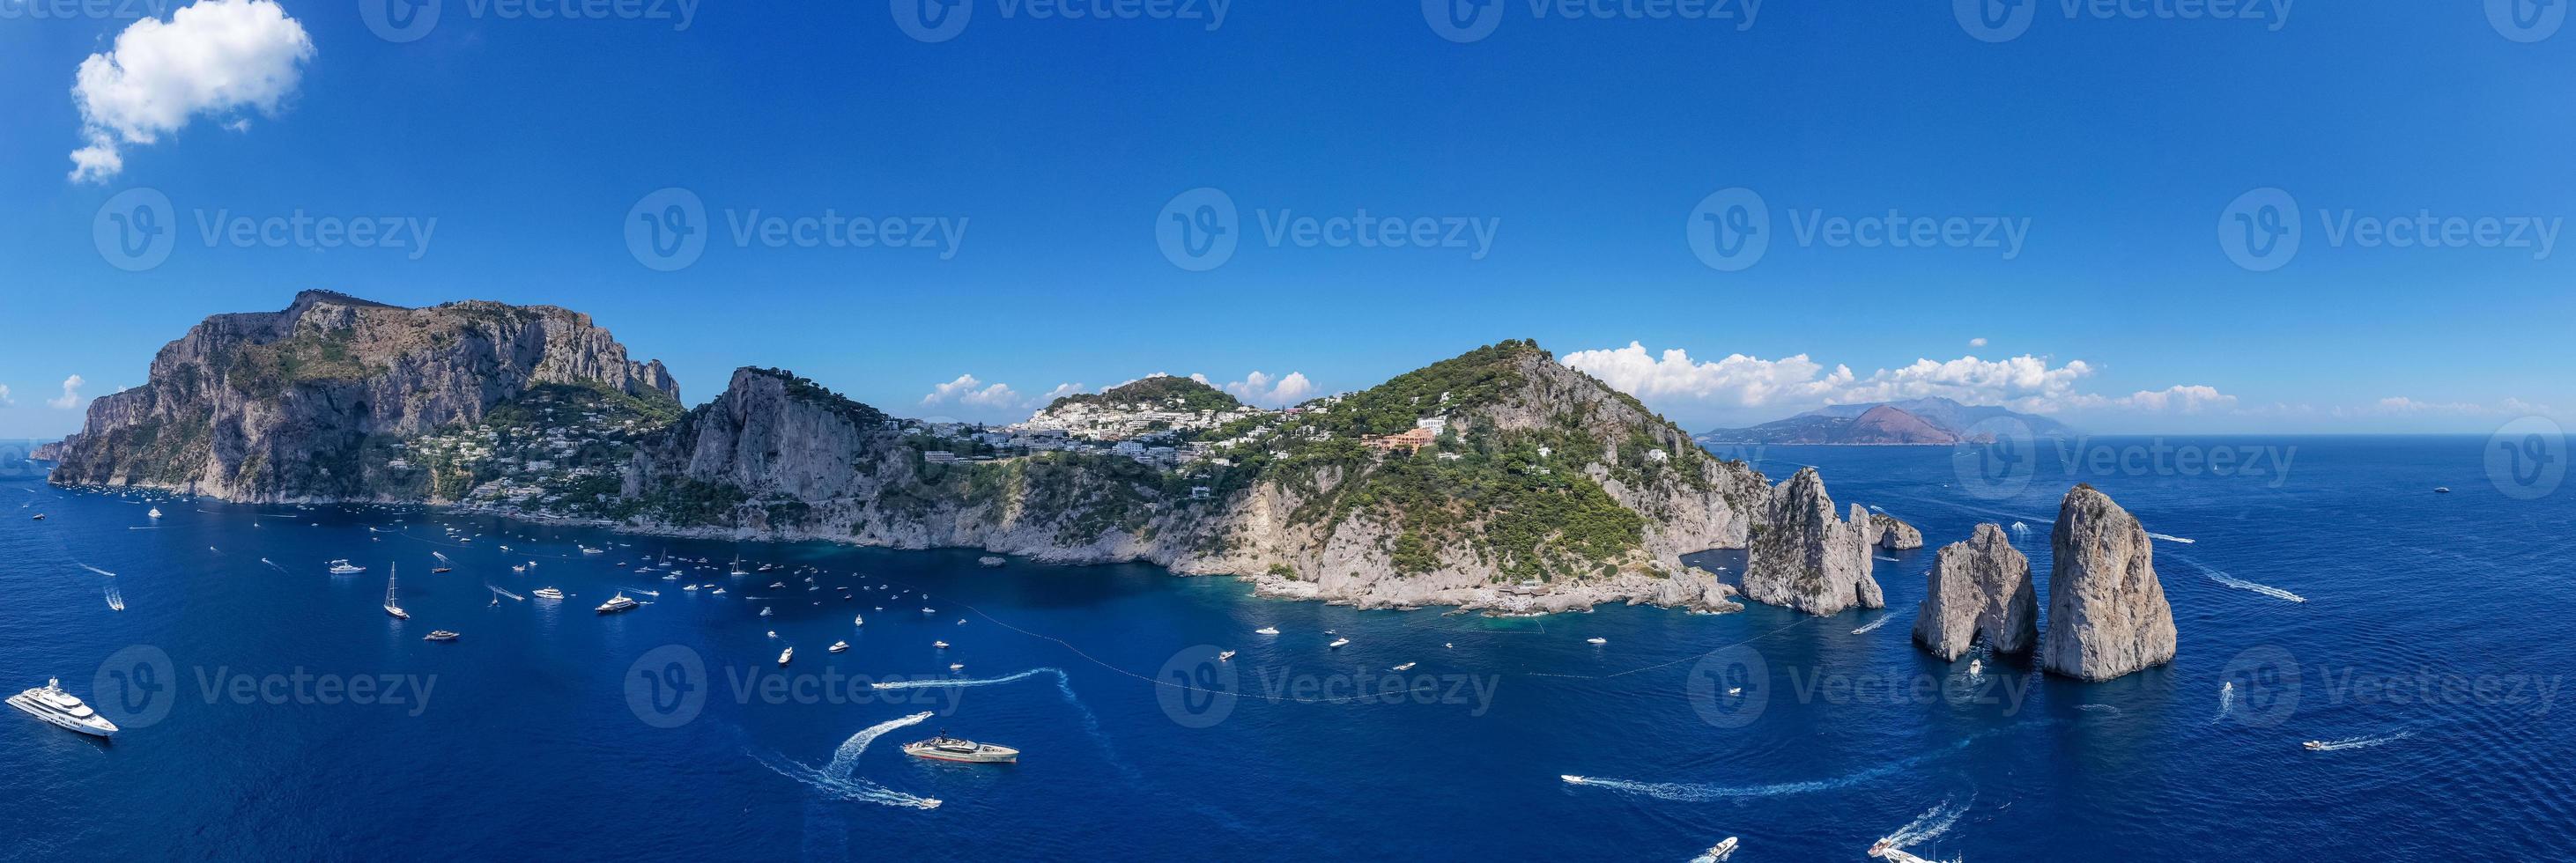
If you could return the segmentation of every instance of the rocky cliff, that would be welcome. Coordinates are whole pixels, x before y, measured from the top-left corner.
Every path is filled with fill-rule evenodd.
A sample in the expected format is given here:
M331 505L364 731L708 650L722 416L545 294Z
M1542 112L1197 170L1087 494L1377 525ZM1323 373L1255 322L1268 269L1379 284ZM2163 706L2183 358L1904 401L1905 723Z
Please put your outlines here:
M2046 671L2091 682L2110 679L2169 661L2176 653L2177 635L2171 610L2153 567L2151 540L2138 521L2101 491L2080 483L2064 497L2052 536L2053 568L2050 579L2051 600L2041 659Z
M1752 540L1743 581L1743 595L1756 601L1826 616L1854 607L1883 608L1884 596L1872 573L1870 544L1876 537L1868 511L1855 504L1848 519L1837 517L1820 475L1812 468L1805 468L1770 490L1763 528Z
M2014 547L2000 526L1980 523L1969 540L1942 546L1927 577L1927 593L1919 608L1913 638L1928 651L1947 660L1956 660L1980 640L1998 653L2025 653L2036 644L2038 608L2028 559Z
M400 308L321 291L306 291L280 312L216 315L159 351L146 385L94 400L82 432L67 442L52 478L63 484L155 487L244 501L320 499L412 499L420 495L386 470L401 442L452 425L482 422L487 413L538 386L588 387L636 399L675 404L677 387L659 362L634 363L615 339L584 315L558 308L463 302L422 309Z
M1919 530L1904 521L1882 513L1871 513L1868 521L1869 543L1887 550L1908 550L1921 548L1924 541Z
M52 462L59 461L69 440L57 441L39 444L29 452L26 458L37 461Z

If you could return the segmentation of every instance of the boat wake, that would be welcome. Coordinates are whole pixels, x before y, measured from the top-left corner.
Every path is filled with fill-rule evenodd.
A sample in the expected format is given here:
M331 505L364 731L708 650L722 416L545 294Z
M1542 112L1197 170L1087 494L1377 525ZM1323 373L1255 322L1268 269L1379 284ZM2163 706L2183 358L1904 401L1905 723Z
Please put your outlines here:
M2231 714L2234 697L2232 681L2228 681L2221 686L2219 711L2211 720L2213 724L2223 720Z
M1650 782L1561 774L1560 779L1568 784L1598 787L1679 802L1711 802L1723 800L1783 796L1838 790L1906 772L1934 759L1958 752L1977 740L2003 730L1999 729L1963 738L1944 748L1891 762L1833 779L1745 786L1692 783Z
M2204 569L2204 573L2211 580L2229 587L2253 592L2296 603L2303 603L2307 601L2304 597L2289 591L2236 578L2220 571Z
M2149 532L2147 535L2152 539L2185 544L2195 544L2197 540L2160 533Z
M2316 751L2337 751L2367 748L2406 739L2413 736L2412 730L2378 737L2366 737L2322 742L2316 747Z
M1098 742L1111 764L1132 778L1141 779L1141 775L1123 761L1103 729L1096 715L1076 694L1070 684L1069 675L1060 668L1042 667L1000 677L983 679L953 679L931 678L873 683L873 688L881 690L952 687L978 687L1008 684L1042 676L1053 676L1064 700L1080 714L1087 732Z
M1890 848L1899 849L1927 842L1940 837L1953 827L1970 807L1946 800L1920 815L1910 823L1882 839Z
M283 567L266 558L261 558L260 562L276 570L281 573L287 572Z
M853 801L930 810L943 804L940 800L897 792L854 775L858 760L877 738L897 729L918 724L934 715L930 712L921 712L870 726L857 732L836 749L830 762L817 770L783 758L765 757L755 753L755 759L779 774L798 781L817 791Z
M1884 625L1897 615L1888 614L1861 627L1852 630L1852 634L1856 635L1868 633Z
M116 586L111 582L105 586L105 599L111 610L120 612L126 609L126 604Z
M85 564L75 563L85 570L107 577L114 578L118 574Z
M2098 712L2116 715L2121 713L2120 709L2112 705L2093 703L2079 704L2076 709L2089 712Z

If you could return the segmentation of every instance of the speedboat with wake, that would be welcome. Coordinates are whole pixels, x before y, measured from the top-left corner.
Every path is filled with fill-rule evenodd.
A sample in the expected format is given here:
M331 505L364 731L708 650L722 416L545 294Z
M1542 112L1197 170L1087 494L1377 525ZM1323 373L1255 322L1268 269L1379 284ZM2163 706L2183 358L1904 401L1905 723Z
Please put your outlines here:
M105 738L117 733L118 728L77 698L60 688L58 679L49 679L47 686L29 689L7 699L7 703L51 724L73 731Z
M1738 837L1729 836L1710 848L1706 853L1706 859L1720 863L1727 860L1738 846L1739 842Z
M904 745L902 750L912 756L926 759L968 763L1015 763L1021 751L1010 747L948 737L943 733L937 737Z

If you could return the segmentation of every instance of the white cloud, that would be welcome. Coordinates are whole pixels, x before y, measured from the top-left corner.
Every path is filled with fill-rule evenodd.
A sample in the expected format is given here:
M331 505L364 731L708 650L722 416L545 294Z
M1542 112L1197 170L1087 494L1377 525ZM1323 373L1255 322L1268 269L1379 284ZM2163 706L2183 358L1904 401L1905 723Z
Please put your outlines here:
M47 405L59 409L72 409L81 405L84 400L79 391L86 383L82 376L75 374L68 377L61 385L62 395L57 398L48 400Z
M1968 345L1973 348L1981 348L1987 346L1989 342L1987 338L1983 337L1977 337L1969 340Z
M78 68L73 94L82 117L86 145L72 153L74 181L102 181L122 171L122 148L151 143L186 126L194 117L209 116L237 131L246 129L246 110L275 115L300 84L301 65L314 55L314 45L303 27L272 0L203 0L175 11L168 21L144 17L118 34L109 52L89 55Z
M1250 373L1242 380L1224 384L1219 388L1246 403L1261 406L1280 407L1304 401L1317 393L1317 387L1301 373L1293 372L1275 379L1263 372L1257 370ZM1192 379L1214 386L1204 374L1192 374Z
M1022 406L1023 402L1019 394L1003 383L986 384L970 374L963 374L949 382L935 385L934 391L923 398L921 405L959 404L964 406L994 408L1012 408Z
M2077 388L2096 368L2078 359L2055 366L2046 358L2027 355L1989 361L1971 355L1948 361L1921 359L1897 369L1882 369L1862 378L1841 364L1829 370L1803 353L1774 361L1736 354L1714 361L1695 361L1683 349L1669 349L1656 356L1634 341L1625 348L1579 351L1565 355L1564 362L1626 392L1648 401L1689 399L1724 408L1806 409L1825 405L1945 397L1969 404L2000 405L2032 413L2055 413L2070 409L2113 409L2192 412L2233 405L2236 399L2207 386L2178 386L2115 398L2084 393Z
M0 407L5 407L14 406L14 402L10 398L11 392L9 387L5 385L0 385Z
M1049 404L1062 397L1083 393L1087 391L1083 384L1076 382L1062 383L1034 401L1040 404Z

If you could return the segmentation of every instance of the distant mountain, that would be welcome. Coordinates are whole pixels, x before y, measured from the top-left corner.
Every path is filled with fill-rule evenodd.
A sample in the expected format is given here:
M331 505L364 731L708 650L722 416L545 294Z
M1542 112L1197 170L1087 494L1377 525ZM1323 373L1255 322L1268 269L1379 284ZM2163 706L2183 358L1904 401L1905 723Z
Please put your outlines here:
M1991 420L2006 419L2019 422L2033 437L2068 437L2075 431L2053 419L2012 411L2003 407L1966 405L1948 398L1937 397L1902 401L1836 405L1802 413L1786 419L1747 428L1710 430L1695 437L1701 444L1862 445L1945 445L1994 439L1995 427L1979 425ZM2020 431L2006 424L2007 434Z

